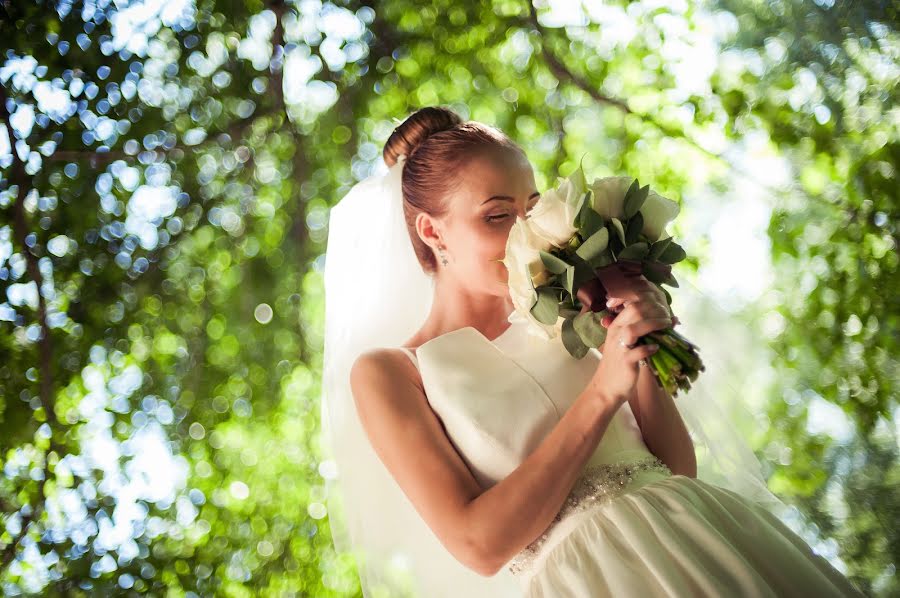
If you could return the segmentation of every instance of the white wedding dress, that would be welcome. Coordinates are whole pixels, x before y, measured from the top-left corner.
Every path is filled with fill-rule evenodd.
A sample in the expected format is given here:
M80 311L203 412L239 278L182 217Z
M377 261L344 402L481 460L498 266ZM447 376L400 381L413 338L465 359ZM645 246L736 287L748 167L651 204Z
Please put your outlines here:
M732 492L686 476L674 475L649 452L627 402L613 419L560 512L547 530L507 564L500 574L513 573L525 597L568 598L675 596L812 596L816 597L861 595L849 582L770 512ZM507 476L541 443L586 385L602 356L594 348L581 360L569 356L559 337L549 342L528 333L525 324L513 324L492 342L472 326L458 329L429 340L413 351L402 347L419 370L428 401L441 420L447 434L479 483L487 489Z

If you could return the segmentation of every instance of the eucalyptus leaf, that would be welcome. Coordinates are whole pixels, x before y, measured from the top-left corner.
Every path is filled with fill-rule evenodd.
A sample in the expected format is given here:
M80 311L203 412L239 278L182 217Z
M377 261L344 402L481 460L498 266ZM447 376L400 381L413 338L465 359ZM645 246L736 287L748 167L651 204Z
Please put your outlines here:
M639 242L627 246L620 251L618 255L618 260L636 260L634 261L643 260L647 255L649 248L645 242Z
M589 310L580 314L573 319L573 326L584 344L590 347L597 347L604 342L607 334L607 329L602 326L601 322L603 317L607 314L606 310L595 312Z
M568 308L570 307L563 308L561 307L559 311L559 315L565 318L571 318L581 313L581 309L577 308Z
M593 280L596 276L594 269L589 262L586 261L576 254L570 256L574 263L572 271L571 289L567 289L573 297L576 295L581 285L590 280Z
M559 304L559 315L565 318L570 318L580 313L581 309L579 305L576 305L574 298L571 295L565 294L562 300Z
M537 300L531 310L531 314L540 322L544 324L551 325L556 324L559 314L559 299L555 290L541 287L536 289L537 295Z
M595 270L615 262L616 260L612 253L611 248L607 247L607 249L599 254L588 262L591 267Z
M574 330L573 319L568 318L563 321L561 332L561 336L564 346L570 355L578 359L583 358L587 353L590 347L584 344L579 334Z
M561 274L571 265L561 258L549 252L540 249L539 253L544 266L551 272L555 274Z
M584 260L590 262L604 252L608 246L609 236L608 230L605 227L600 229L586 240L576 251L576 254Z

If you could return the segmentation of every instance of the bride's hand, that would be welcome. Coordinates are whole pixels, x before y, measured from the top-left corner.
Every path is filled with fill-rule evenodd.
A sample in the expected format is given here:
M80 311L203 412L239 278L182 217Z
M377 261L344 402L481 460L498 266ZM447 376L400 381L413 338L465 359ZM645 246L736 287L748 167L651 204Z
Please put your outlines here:
M657 285L651 282L641 274L626 273L620 277L606 280L608 297L607 308L611 313L601 318L601 325L609 329L626 302L640 299L660 305L659 316L671 316L673 320L673 326L680 322L676 315L671 313L665 294Z
M673 319L669 316L667 303L660 304L652 292L637 293L637 299L627 300L623 308L615 317L609 327L606 340L600 348L602 356L591 382L601 396L619 405L630 397L638 380L640 360L651 356L658 348L654 345L634 345L638 338L654 330L660 330L672 326Z

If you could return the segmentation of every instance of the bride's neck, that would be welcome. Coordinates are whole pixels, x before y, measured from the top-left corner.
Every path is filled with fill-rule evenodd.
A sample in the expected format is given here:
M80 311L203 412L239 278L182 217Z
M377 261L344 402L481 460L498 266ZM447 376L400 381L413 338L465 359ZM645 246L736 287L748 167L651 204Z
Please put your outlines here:
M489 338L497 337L509 327L508 317L514 307L508 295L499 296L476 290L462 288L455 281L443 280L439 277L435 280L434 295L431 310L421 329L422 334L433 337L467 326L473 327Z

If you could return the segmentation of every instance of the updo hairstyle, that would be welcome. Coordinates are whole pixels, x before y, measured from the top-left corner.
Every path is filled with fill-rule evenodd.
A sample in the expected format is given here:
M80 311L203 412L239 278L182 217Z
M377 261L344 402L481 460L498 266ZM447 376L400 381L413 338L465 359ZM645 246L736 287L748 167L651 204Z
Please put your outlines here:
M524 151L504 133L495 127L475 121L466 122L453 110L438 106L429 106L420 109L410 115L392 132L383 149L383 158L388 167L395 165L400 155L406 156L402 174L403 209L408 232L418 260L426 273L433 274L437 272L437 261L433 249L421 240L415 228L417 213L424 212L438 218L444 216L448 209L448 198L457 188L460 179L459 174L468 162L478 155L479 151L491 146L520 152L524 156Z

